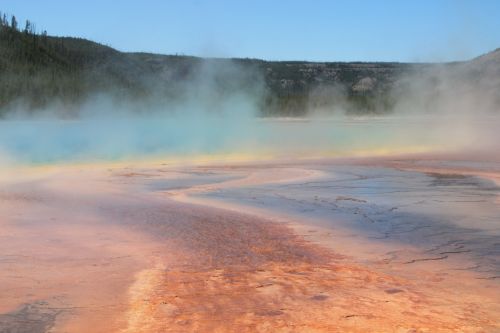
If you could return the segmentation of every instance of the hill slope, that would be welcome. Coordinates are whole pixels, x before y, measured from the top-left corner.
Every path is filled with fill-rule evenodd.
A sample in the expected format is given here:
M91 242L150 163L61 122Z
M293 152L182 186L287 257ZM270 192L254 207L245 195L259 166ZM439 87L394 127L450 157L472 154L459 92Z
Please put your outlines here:
M36 110L56 101L70 109L95 94L105 94L119 101L174 102L194 91L201 92L211 91L208 95L214 100L236 92L243 92L257 98L262 115L300 115L312 108L334 109L336 105L349 112L363 113L387 111L395 106L397 99L393 94L405 78L431 72L439 66L439 72L460 69L476 81L487 77L493 90L498 88L500 50L467 62L440 65L424 64L394 63L327 62L321 63L293 61L280 62L251 59L207 59L185 56L174 56L139 53L125 53L97 43L79 38L53 37L15 29L3 22L0 28L0 110L21 102L23 108ZM428 82L437 83L428 76Z

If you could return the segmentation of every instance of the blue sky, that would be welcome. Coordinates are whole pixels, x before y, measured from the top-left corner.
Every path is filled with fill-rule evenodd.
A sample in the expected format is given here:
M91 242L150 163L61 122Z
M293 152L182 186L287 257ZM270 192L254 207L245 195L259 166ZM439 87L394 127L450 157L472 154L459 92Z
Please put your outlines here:
M142 51L159 53L225 57L248 57L275 60L346 61L443 61L467 59L500 47L500 0L324 0L256 0L252 1L236 0L151 0L135 1L87 0L83 1L53 0L0 0L0 10L17 16L19 22L29 19L36 23L37 28L47 30L49 34L82 37L109 45L123 51Z

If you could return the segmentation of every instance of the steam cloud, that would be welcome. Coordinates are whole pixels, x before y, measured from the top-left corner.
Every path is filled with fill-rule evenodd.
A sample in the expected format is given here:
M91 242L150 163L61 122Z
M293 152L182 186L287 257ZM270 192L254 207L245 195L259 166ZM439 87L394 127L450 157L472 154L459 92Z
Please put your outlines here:
M110 160L157 157L161 158L184 157L212 154L234 154L313 157L329 155L344 156L380 153L426 151L464 151L479 148L492 152L499 147L498 86L498 75L482 75L481 80L473 78L482 67L470 68L464 65L453 68L430 67L428 70L400 78L392 91L395 107L392 113L381 116L349 117L344 112L346 100L344 87L319 87L310 95L309 116L301 119L258 119L259 104L267 94L259 74L235 65L230 66L208 61L200 66L197 76L183 84L183 88L175 91L175 102L168 103L161 98L162 92L158 90L156 100L132 102L129 98L124 102L105 95L93 96L77 110L78 117L71 119L60 118L62 106L55 103L50 107L28 115L20 105L0 123L0 165L12 165L18 163L41 163Z

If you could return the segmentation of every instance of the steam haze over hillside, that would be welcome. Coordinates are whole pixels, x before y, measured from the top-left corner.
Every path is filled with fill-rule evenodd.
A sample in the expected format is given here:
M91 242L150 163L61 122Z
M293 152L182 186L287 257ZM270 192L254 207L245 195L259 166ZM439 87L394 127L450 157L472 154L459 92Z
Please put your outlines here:
M215 59L120 52L105 46L81 39L52 37L13 29L8 22L4 22L1 33L3 75L0 79L3 117L0 150L7 161L41 162L99 160L119 160L149 156L156 157L183 158L210 154L234 156L291 157L350 156L387 153L467 149L479 145L485 149L494 141L494 125L498 116L500 80L499 69L500 54L498 50L465 62L438 64L275 62L245 59Z
M0 34L1 52L0 104L3 117L0 148L6 160L45 162L64 160L100 159L111 160L150 155L174 157L211 154L281 156L346 156L364 153L395 153L405 147L409 151L449 150L460 149L474 142L488 148L493 136L488 120L485 130L481 129L482 118L497 119L500 102L500 51L496 50L474 59L451 63L345 62L277 62L253 59L229 59L170 56L142 53L124 53L109 47L83 39L54 37L46 34L31 21L24 29L21 22L13 27L12 18L4 17ZM279 118L289 120L285 123L275 122ZM375 119L385 115L385 120Z

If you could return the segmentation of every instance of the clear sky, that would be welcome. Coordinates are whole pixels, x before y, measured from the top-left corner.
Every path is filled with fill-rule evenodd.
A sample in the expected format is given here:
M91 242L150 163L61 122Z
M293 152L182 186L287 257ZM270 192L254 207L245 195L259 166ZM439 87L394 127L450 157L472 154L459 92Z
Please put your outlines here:
M46 29L49 34L82 37L106 44L123 51L142 51L158 53L226 57L248 57L275 60L350 61L442 61L467 59L500 47L500 0L267 0L135 0L73 0L0 0L0 10L17 16L19 22L29 19L36 23L38 29Z

